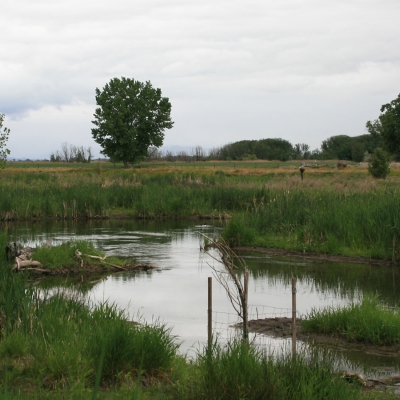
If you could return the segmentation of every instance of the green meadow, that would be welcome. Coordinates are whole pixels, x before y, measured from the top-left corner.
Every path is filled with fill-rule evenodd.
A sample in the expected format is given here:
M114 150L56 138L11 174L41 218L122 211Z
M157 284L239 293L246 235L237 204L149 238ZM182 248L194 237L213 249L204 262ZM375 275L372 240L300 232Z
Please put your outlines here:
M276 162L199 162L195 163L143 163L134 168L124 169L110 163L72 164L43 163L46 167L37 166L25 167L26 163L11 163L0 174L0 221L42 218L75 219L111 218L115 217L153 219L190 218L218 218L228 221L222 237L232 246L254 246L273 247L305 252L314 252L390 260L397 263L400 256L400 214L396 211L400 200L399 186L400 171L394 169L386 180L376 180L369 175L366 168L351 167L341 170L331 168L335 163L319 169L306 169L302 181L298 168L299 162L280 163Z

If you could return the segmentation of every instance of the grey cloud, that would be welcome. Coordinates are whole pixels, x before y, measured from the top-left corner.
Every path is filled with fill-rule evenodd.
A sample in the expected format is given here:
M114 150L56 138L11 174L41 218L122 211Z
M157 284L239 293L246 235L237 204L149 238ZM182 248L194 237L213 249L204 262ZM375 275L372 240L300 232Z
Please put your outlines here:
M331 133L362 134L366 120L378 116L380 105L397 96L400 71L398 48L400 3L396 0L328 0L236 1L216 1L188 2L184 0L155 0L132 2L121 0L111 2L100 0L95 4L75 1L63 2L56 0L16 0L2 6L0 25L4 33L0 37L0 111L20 121L15 128L25 132L23 121L28 124L33 112L45 118L40 110L49 105L65 111L65 105L74 105L76 113L80 103L94 107L94 90L116 76L125 76L144 81L149 80L171 99L176 123L174 129L167 133L166 142L187 140L192 145L201 137L213 142L209 147L242 138L247 126L246 135L292 138L294 129L304 131L304 141L317 144ZM90 124L78 119L87 133L90 139ZM338 113L344 115L341 122L332 123ZM284 113L289 113L298 123L288 121ZM324 122L336 129L320 128Z

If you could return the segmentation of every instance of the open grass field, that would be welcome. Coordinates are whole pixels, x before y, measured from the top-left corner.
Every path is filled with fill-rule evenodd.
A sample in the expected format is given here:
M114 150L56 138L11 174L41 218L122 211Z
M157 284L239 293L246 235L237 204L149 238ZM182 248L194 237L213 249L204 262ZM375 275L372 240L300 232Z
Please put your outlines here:
M303 181L298 168L302 162L257 162L143 163L134 168L124 169L109 163L73 164L42 163L45 167L33 164L28 167L26 163L10 163L0 174L0 217L1 221L41 218L75 219L82 218L111 218L115 217L156 219L179 218L219 218L228 221L223 237L231 245L259 246L282 248L295 251L314 252L390 260L397 264L400 257L400 215L397 210L400 199L400 169L393 168L387 180L376 180L369 175L366 166L352 166L342 169L333 168L335 161L319 162L325 167L305 169Z

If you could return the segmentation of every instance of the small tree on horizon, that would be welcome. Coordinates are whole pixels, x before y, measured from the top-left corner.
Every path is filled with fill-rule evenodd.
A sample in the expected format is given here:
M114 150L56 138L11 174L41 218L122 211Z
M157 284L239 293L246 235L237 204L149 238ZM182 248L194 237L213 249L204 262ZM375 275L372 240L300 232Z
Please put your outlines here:
M390 173L389 158L386 152L381 148L377 148L374 152L370 158L368 169L369 173L375 178L380 179L385 179L388 174Z

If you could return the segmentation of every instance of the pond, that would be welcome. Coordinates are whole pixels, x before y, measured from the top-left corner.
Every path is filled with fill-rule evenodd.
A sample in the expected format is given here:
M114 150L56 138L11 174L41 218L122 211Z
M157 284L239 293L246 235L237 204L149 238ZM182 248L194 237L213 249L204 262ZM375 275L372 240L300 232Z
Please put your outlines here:
M214 252L207 253L202 250L203 240L202 233L210 237L218 237L223 225L218 222L202 225L197 221L171 221L95 220L82 222L72 221L21 222L10 224L8 230L11 240L34 246L49 240L56 244L69 240L88 240L109 256L127 257L137 263L145 263L157 266L155 270L119 273L105 277L97 277L89 282L80 279L46 278L39 283L40 287L51 288L79 284L91 301L97 302L108 301L127 311L132 319L150 322L157 319L167 324L182 343L180 350L183 354L194 355L207 342L208 277L212 276L212 266L218 267L219 263L212 258L219 256ZM249 289L249 318L292 317L292 277L297 278L297 315L301 318L313 308L345 305L366 293L376 293L391 306L397 305L400 299L399 280L399 271L395 268L305 260L301 258L279 258L260 253L246 251L238 254L245 260L250 272ZM367 354L363 351L340 348L333 348L337 361L343 368L361 372L368 377L400 374L400 360L396 357L378 354ZM239 320L221 285L213 279L213 334L223 340L233 336L238 331L231 326ZM291 347L290 339L276 339L259 335L255 340L270 351L277 353Z

